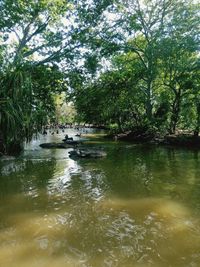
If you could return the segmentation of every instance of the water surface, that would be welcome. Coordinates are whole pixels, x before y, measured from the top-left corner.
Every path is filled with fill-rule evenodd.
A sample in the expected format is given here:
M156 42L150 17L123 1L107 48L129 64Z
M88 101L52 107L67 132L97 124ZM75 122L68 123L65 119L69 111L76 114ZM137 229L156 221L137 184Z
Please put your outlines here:
M131 267L191 267L200 266L200 155L198 151L177 150L170 148L137 145L104 140L91 131L86 145L107 151L107 157L100 159L83 159L75 161L68 157L68 152L72 149L41 149L38 143L62 140L65 134L43 136L27 145L25 151L20 157L11 159L3 158L0 162L0 266L13 267ZM67 133L73 137L77 131L70 129Z

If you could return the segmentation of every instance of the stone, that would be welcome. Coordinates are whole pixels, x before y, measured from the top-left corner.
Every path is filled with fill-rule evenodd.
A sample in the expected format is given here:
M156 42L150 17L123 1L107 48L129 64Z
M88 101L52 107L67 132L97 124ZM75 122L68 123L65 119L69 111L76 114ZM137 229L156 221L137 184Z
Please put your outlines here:
M70 151L69 154L71 158L99 158L105 157L107 155L106 152L100 150L84 149L75 149L77 150Z
M39 147L50 149L58 148L60 149L63 148L61 149L65 148L63 149L71 147L71 145L66 143L44 143L39 145L41 146Z

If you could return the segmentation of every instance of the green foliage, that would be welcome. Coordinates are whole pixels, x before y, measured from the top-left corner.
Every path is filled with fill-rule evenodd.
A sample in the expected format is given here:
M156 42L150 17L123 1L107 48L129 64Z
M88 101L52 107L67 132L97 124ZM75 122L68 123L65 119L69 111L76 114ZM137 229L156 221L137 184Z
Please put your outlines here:
M70 68L76 64L75 60L80 59L80 53L79 49L89 45L89 37L92 33L91 29L97 24L102 12L113 2L108 0L102 1L94 1L88 2L83 1L47 0L21 0L17 1L7 0L2 0L0 3L0 64L0 83L1 87L0 92L0 143L4 143L5 151L13 144L21 143L25 140L30 140L33 134L38 132L43 125L47 124L49 119L55 119L56 108L55 101L55 96L66 90L67 85L64 72L61 72L57 66L70 70ZM87 53L87 58L85 65L89 72L94 72L98 63L95 54L91 56Z
M54 113L54 104L53 93L63 90L63 75L56 69L43 66L34 66L25 64L26 65L19 67L12 71L8 71L3 74L1 78L1 84L0 99L1 103L0 108L0 125L1 133L5 144L5 148L7 151L12 144L20 144L25 140L29 141L33 135L40 131Z
M73 95L75 98L75 105L78 112L84 121L89 122L97 122L102 123L116 127L121 131L139 126L140 127L147 126L160 132L165 133L169 132L174 133L177 127L187 128L192 130L199 127L200 117L198 113L199 107L199 89L198 85L199 81L199 73L198 69L199 63L199 19L198 4L186 1L177 1L165 0L161 1L147 0L145 5L140 1L119 1L117 7L118 16L114 23L111 22L98 38L94 39L93 45L93 49L100 50L103 56L112 56L110 69L104 72L95 80L83 82L80 87L74 88ZM115 32L111 30L115 24Z

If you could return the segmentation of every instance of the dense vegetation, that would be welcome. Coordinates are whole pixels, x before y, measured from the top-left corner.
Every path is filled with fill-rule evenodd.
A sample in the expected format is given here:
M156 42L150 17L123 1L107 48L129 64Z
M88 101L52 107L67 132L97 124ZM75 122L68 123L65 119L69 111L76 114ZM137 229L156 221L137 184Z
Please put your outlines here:
M150 127L161 132L168 133L175 133L177 127L195 131L196 136L199 132L200 121L199 68L200 64L199 57L199 35L198 10L197 6L189 1L126 1L126 4L122 1L118 15L115 19L115 32L109 32L109 37L114 43L118 47L115 53L110 54L111 66L92 80L87 80L76 86L74 91L76 107L80 115L82 120L89 120L94 123L106 124L111 125L121 131L132 129L136 127ZM100 48L100 55L105 52L105 48Z
M106 125L120 132L137 128L151 129L161 133L174 133L177 128L187 129L198 135L200 127L200 100L199 81L200 77L199 42L199 5L197 1L176 0L102 0L96 1L56 0L21 0L17 1L4 0L0 2L0 135L0 151L5 153L15 149L19 150L24 140L30 140L33 134L41 130L43 126L56 117L56 96L62 92L67 93L66 101L72 101L76 108L78 121Z

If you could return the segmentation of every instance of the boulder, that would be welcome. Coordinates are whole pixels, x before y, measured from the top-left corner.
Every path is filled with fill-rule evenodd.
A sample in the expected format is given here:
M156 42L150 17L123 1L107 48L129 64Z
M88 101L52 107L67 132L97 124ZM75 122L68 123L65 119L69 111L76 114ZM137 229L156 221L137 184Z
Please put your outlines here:
M58 149L63 148L65 148L63 149L71 147L71 145L66 143L44 143L39 145L41 146L40 147L49 149L60 148Z
M107 155L106 152L100 150L84 149L77 149L69 152L70 157L75 159L78 158L101 158L106 156Z
M80 142L79 141L71 140L67 139L69 140L63 139L62 142L63 140L64 144L74 145L78 145Z

